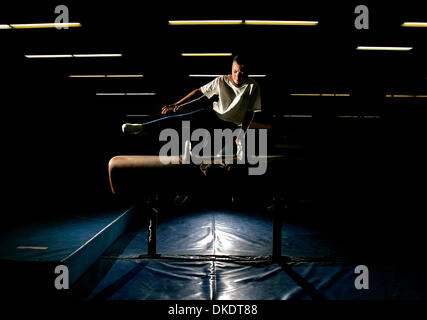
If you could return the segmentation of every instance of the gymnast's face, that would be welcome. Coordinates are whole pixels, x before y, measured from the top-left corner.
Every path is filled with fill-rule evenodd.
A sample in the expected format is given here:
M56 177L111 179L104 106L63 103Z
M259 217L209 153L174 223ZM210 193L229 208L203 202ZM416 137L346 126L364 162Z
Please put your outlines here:
M236 62L233 62L232 67L232 79L233 83L237 86L239 86L245 82L246 82L247 78L246 70L245 69L244 65L240 65Z

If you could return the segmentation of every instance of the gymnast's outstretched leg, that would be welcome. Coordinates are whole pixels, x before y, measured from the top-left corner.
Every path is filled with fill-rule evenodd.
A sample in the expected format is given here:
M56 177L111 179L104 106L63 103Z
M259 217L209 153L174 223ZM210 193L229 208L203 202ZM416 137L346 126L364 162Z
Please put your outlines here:
M185 121L187 120L191 121L198 122L202 119L207 112L209 108L203 107L187 113L170 115L142 123L126 123L122 125L122 132L126 134L139 135L143 133L150 132L159 132L163 129L168 128L177 128L181 125L181 121Z

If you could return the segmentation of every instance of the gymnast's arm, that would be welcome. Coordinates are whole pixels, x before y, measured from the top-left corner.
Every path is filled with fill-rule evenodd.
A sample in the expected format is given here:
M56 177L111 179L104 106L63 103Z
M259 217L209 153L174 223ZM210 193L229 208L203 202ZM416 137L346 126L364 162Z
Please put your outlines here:
M203 94L200 88L196 89L191 92L183 98L177 102L163 107L162 110L161 114L165 114L171 111L173 112L177 112L181 104L183 103L192 97L194 98L198 98L202 96Z
M255 113L251 111L248 111L246 114L244 120L243 118L242 124L238 127L240 127L242 131L241 131L236 139L236 144L241 144L240 138L245 135L246 131L250 126L254 118Z
M241 125L242 130L245 132L250 126L254 118L256 112L248 111L245 116Z

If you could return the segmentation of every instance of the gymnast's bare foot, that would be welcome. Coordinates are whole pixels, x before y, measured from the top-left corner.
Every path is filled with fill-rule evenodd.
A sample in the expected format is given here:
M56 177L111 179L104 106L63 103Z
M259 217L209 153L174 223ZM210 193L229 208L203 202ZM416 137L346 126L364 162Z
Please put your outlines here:
M122 125L122 132L126 134L132 134L136 135L142 132L144 127L143 124L138 124L126 123Z

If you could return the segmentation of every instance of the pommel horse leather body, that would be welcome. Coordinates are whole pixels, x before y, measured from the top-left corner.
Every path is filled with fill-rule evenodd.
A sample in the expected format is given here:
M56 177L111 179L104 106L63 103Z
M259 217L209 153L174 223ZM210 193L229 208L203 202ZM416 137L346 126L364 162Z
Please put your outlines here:
M259 157L258 161L267 162L265 174L259 175L249 175L248 171L249 167L258 167L260 163L254 165L247 163L241 164L235 159L227 164L224 159L212 158L203 158L202 165L191 163L183 163L181 156L170 158L172 163L164 164L159 156L147 155L120 155L112 158L109 162L109 179L112 192L117 195L136 196L146 193L154 193L164 191L183 192L208 190L220 187L222 191L231 191L238 189L257 188L263 191L284 191L284 178L289 185L289 179L296 179L296 173L295 162L284 156L277 156ZM202 168L207 168L204 173Z

